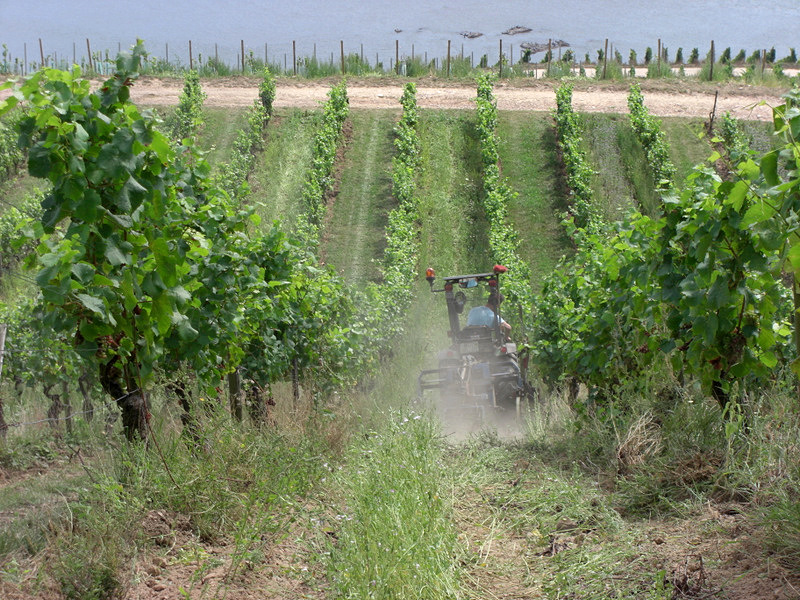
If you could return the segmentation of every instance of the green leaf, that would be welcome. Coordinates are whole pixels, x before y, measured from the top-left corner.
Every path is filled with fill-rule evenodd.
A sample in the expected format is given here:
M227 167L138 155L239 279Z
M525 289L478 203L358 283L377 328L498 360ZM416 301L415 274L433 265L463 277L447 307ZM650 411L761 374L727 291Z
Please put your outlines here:
M738 212L741 210L748 191L748 186L744 181L740 180L735 184L725 200L725 203L732 205L734 209Z
M727 305L730 301L731 295L728 286L728 282L725 277L719 276L716 279L709 290L708 295L708 300L709 306L713 309L718 309Z
M160 335L165 335L170 329L172 325L172 304L166 294L162 294L154 299L152 305L151 316L155 321Z
M184 318L178 325L177 330L179 338L184 341L191 341L197 338L198 332L192 325L188 318Z
M790 247L788 251L787 256L794 272L796 274L800 273L800 242L794 244Z
M84 294L77 294L75 295L79 302L84 306L91 311L100 315L104 318L108 316L105 304L101 298Z
M756 201L746 212L740 225L741 229L746 229L757 223L771 218L775 211L765 201Z
M162 280L167 287L173 287L177 285L178 281L175 269L175 265L167 241L161 236L150 241L150 248L153 253L156 263L156 269Z
M759 357L760 362L769 368L774 368L778 363L777 357L775 355L772 351L765 351L760 354Z
M84 285L88 285L92 283L95 275L95 268L90 264L81 262L74 264L71 269L72 274Z
M105 257L112 266L117 266L131 263L131 256L118 247L115 236L111 236L105 240L106 242L106 247L104 255Z
M772 186L778 185L781 181L778 172L778 151L773 151L762 156L760 163L761 171L767 183Z

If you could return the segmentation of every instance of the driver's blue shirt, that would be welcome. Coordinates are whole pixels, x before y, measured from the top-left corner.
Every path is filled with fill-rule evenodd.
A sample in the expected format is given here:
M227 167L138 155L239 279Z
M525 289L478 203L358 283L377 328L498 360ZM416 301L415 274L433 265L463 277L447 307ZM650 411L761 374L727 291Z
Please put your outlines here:
M492 309L485 305L472 308L468 314L467 321L467 326L479 326L494 327L498 317ZM501 324L505 322L502 318L499 319Z

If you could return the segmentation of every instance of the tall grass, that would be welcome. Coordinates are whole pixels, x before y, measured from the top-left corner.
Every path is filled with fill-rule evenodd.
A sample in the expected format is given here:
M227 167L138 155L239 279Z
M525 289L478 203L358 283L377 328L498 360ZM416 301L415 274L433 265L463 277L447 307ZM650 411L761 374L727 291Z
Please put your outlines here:
M362 442L353 446L347 461L349 467L339 476L345 499L338 538L330 550L329 578L338 597L358 599L438 600L456 598L458 590L457 569L454 559L456 548L456 533L450 520L450 501L445 484L437 429L430 418L413 412L403 411L388 415L384 426L380 430L368 432Z

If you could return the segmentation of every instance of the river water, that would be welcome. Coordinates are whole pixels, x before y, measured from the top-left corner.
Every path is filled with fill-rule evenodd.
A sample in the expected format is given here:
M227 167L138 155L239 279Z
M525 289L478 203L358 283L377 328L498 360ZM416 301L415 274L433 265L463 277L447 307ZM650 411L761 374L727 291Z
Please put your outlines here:
M93 51L126 49L141 37L153 55L188 64L188 42L192 40L193 55L214 56L235 65L242 39L246 51L279 63L287 53L291 61L292 41L296 42L298 56L309 56L316 50L318 57L328 59L334 52L338 58L340 40L347 52L362 52L371 63L378 57L387 67L398 43L401 56L444 57L450 39L453 54L473 55L476 61L485 52L495 63L500 39L517 60L520 42L546 43L550 39L562 39L572 46L579 60L588 52L593 60L606 39L627 59L630 48L643 57L646 47L656 48L659 37L673 58L678 47L683 47L685 58L695 46L704 57L713 39L719 52L730 45L735 52L775 47L779 58L787 54L790 47L800 47L800 0L563 0L559 2L535 0L419 0L362 2L355 0L214 0L27 0L0 0L0 40L11 57L40 61L39 39L45 56L81 61L86 55L86 38L90 40ZM531 32L512 36L502 33L515 25L530 28ZM483 33L476 39L466 39L461 32Z

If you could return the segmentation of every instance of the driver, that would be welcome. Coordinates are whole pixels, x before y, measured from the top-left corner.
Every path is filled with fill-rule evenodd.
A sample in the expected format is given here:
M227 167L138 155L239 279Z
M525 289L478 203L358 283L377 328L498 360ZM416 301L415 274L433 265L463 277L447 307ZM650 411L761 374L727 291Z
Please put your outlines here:
M497 319L499 319L500 327L506 336L510 336L511 326L497 314L497 310L504 299L503 295L499 293L493 293L488 296L486 304L482 306L475 307L468 312L467 321L467 326L478 326L495 327Z

